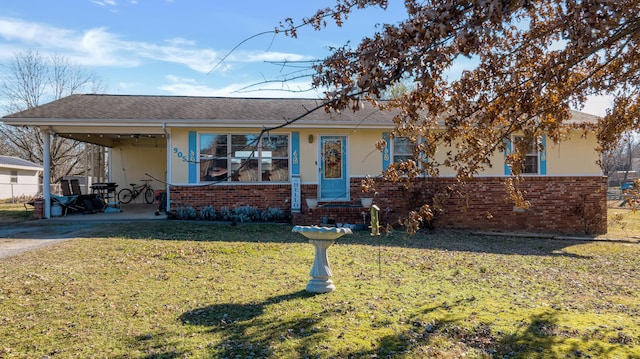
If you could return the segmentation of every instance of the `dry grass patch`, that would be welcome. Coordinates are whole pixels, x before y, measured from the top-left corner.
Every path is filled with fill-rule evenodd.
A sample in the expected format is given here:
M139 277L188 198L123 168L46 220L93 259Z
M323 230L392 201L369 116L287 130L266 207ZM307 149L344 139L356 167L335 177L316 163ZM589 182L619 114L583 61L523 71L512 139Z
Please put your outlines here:
M0 203L0 225L5 224L9 224L18 223L31 220L33 219L33 207L22 203Z
M608 208L608 230L607 237L619 237L635 239L640 239L640 211L634 210L628 207L622 207Z
M505 357L539 358L558 357L640 357L640 290L639 265L640 245L628 243L540 240L472 236L457 232L436 232L408 238L401 234L380 238L381 246L365 232L341 238L329 251L337 290L331 294L311 295L304 291L313 258L313 248L287 225L219 225L207 223L160 222L151 224L119 224L99 229L95 237L75 240L0 261L0 357L103 357L120 358L227 357L311 358L390 357L480 358Z

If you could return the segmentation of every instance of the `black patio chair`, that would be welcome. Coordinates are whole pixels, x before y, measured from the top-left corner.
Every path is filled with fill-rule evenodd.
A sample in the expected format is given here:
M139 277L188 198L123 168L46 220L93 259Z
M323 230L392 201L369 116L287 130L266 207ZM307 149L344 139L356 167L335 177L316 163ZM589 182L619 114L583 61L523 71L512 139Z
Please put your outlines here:
M63 196L70 196L74 195L71 190L69 182L69 180L63 180L60 180L60 184Z
M82 192L79 184L79 180L75 179L73 179L70 181L72 193L74 195L82 195Z

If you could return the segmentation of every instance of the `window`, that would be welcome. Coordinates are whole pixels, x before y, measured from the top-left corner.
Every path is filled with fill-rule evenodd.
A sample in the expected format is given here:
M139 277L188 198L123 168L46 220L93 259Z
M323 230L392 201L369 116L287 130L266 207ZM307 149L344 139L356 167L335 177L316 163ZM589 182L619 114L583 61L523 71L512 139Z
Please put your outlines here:
M18 183L18 171L16 170L11 170L10 175L10 183Z
M417 176L423 176L428 161L423 153L416 153L418 144L422 141L422 137L418 137L417 141L413 141L408 137L403 137L400 136L392 138L391 142L391 160L393 164L397 164L395 169L406 175Z
M539 161L538 146L537 141L534 141L525 145L525 153L523 153L524 158L523 163L523 167L522 174L539 174ZM526 140L521 136L514 136L513 141L514 145L514 149L520 146L519 144Z
M275 181L284 182L289 180L289 135L265 135L260 139L257 134L200 134L200 181L226 181L249 182Z
M398 163L414 159L414 153L415 145L409 138L405 137L395 137L393 140L393 163Z

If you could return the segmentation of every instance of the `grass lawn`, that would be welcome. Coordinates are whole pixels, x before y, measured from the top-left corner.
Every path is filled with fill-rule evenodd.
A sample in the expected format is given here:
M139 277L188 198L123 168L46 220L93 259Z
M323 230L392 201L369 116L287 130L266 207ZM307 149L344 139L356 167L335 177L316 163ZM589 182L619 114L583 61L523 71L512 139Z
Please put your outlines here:
M615 208L608 208L608 230L607 237L623 237L640 238L640 211L638 210L634 211L627 207L623 208L613 207Z
M341 238L328 250L337 291L315 296L304 291L313 259L313 247L287 225L219 224L196 222L163 221L150 224L123 223L101 228L96 234L0 260L0 358L26 357L191 358L410 358L418 357L467 358L640 358L640 245L631 241L592 241L531 239L469 235L465 232L438 231L407 238L402 232L376 239L361 231Z
M21 203L11 204L13 203L4 203L0 202L0 225L13 223L17 223L32 220L33 216L33 207L28 205L25 208L25 205Z

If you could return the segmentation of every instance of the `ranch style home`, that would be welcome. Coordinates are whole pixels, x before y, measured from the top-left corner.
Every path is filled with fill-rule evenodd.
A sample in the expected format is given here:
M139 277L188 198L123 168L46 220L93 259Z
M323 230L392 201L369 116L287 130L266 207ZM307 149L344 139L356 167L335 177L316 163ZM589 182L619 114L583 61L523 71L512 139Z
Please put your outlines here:
M390 163L412 156L412 143L401 138L390 139L389 132L393 129L392 114L378 110L367 104L363 110L357 112L327 113L322 108L286 126L281 125L322 104L319 100L117 95L75 95L3 117L5 124L16 126L39 126L44 132L108 147L108 180L123 188L153 177L153 187L166 190L168 212L189 205L198 211L209 205L217 209L224 207L256 206L260 209L279 208L287 212L294 224L318 224L327 219L340 223L364 223L367 212L360 200L373 197L373 201L381 210L381 224L395 223L422 201L428 201L435 192L456 181L453 171L443 167L438 178L425 177L416 181L416 186L409 190L399 184L380 182L376 193L362 193L361 180L367 176L377 177ZM494 166L486 170L465 186L465 192L451 196L433 223L434 227L511 231L566 233L606 233L606 180L598 164L595 134L576 130L563 143L553 143L544 136L539 139L544 149L527 154L523 187L531 207L525 210L506 200L505 181L510 175L508 166L503 166L505 153L493 153L491 160ZM577 123L595 122L598 117L574 111L572 120ZM383 138L387 140L383 152L376 150L375 143ZM316 199L319 206L310 208L306 199ZM282 126L264 133L260 138L261 129ZM50 216L49 208L45 206L45 219Z

